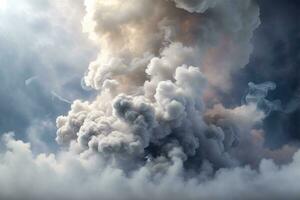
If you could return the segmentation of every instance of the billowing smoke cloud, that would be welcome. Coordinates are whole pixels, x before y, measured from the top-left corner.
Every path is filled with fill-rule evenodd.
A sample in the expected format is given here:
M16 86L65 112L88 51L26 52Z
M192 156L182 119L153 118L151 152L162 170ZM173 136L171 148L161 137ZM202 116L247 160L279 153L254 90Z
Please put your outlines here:
M110 79L117 79L125 85L130 85L126 82L131 81L130 87L139 86L145 83L145 79L151 79L146 82L147 87L154 87L160 80L169 80L175 72L176 68L184 64L188 66L192 65L199 68L205 73L208 80L213 86L223 90L230 88L231 83L230 76L232 72L248 63L250 53L252 49L250 42L253 32L259 24L259 8L250 1L232 1L227 0L216 3L212 1L175 1L153 0L132 0L123 2L117 0L109 1L91 1L86 1L87 13L84 23L84 28L101 47L101 52L97 60L90 65L88 74L85 79L86 84L100 90L105 80ZM209 7L202 12L198 12L197 6L204 7ZM193 13L187 10L195 4ZM177 8L179 6L185 9Z
M90 151L99 153L108 157L115 156L117 162L122 161L120 168L136 166L127 166L127 162L131 163L134 159L137 166L146 164L148 158L157 166L162 158L164 163L172 159L169 154L175 149L181 151L183 163L187 164L189 168L198 168L204 163L210 163L214 169L238 165L239 161L228 151L239 142L234 130L224 131L221 126L216 126L213 122L206 123L203 118L206 111L203 97L208 84L220 89L230 88L230 73L247 63L251 49L249 42L253 31L259 24L258 7L250 1L225 1L218 3L209 4L205 1L195 1L195 5L182 1L161 1L139 0L123 1L115 0L110 2L104 1L86 1L87 13L84 23L84 27L94 41L98 42L101 47L98 59L90 65L89 70L85 79L86 85L99 90L99 97L93 103L75 101L68 116L57 118L58 130L57 142L75 147L81 152ZM236 110L236 116L240 112L253 113L258 119L251 122L244 122L243 126L247 127L245 131L249 132L252 126L263 119L263 114L256 110L257 106L252 104ZM234 126L229 122L226 126Z
M182 155L178 149L171 150L169 157L172 157L172 163L165 163L157 166L156 170L166 169L165 173L158 173L152 174L154 169L150 170L149 166L150 164L142 166L129 175L118 169L113 166L113 162L109 166L95 154L87 159L87 155L80 155L70 152L61 152L56 155L49 155L41 154L34 156L30 149L30 145L14 139L11 134L4 136L3 141L6 147L5 152L0 154L0 179L1 191L0 195L1 199L17 199L27 200L38 199L49 200L53 199L70 200L90 199L91 200L102 199L106 200L115 199L130 200L135 199L144 200L157 199L161 200L170 199L180 200L213 199L231 200L246 199L272 199L276 200L284 199L295 200L299 198L299 190L298 185L300 176L299 171L300 161L299 152L295 154L291 163L280 167L270 160L263 160L256 171L248 167L238 167L230 169L220 169L213 177L209 178L205 172L210 169L209 165L204 164L201 169L202 173L193 174L193 178L185 179L181 173L185 171L182 161Z
M5 189L1 196L6 199L164 199L252 199L281 198L296 199L300 194L296 186L300 175L297 169L300 165L299 152L294 154L298 148L288 145L279 150L272 150L264 147L264 131L262 127L263 121L273 110L280 110L280 102L267 100L268 91L276 88L275 84L271 82L260 84L249 83L249 92L242 104L230 109L224 106L215 91L228 92L232 85L231 73L247 65L252 48L250 41L254 31L259 25L259 8L252 0L192 0L188 1L184 0L85 0L87 14L83 22L84 30L101 49L96 61L92 62L84 79L86 86L97 90L98 96L92 101L74 101L68 114L57 118L57 141L64 148L55 155L40 154L33 157L29 144L16 140L9 134L4 136L5 151L0 156L0 180L8 180L8 184L4 181L0 183ZM25 163L26 173L19 172L20 163ZM32 191L28 186L28 182L36 189ZM19 192L12 190L13 185ZM207 106L216 100L213 106ZM287 183L282 187L282 181Z

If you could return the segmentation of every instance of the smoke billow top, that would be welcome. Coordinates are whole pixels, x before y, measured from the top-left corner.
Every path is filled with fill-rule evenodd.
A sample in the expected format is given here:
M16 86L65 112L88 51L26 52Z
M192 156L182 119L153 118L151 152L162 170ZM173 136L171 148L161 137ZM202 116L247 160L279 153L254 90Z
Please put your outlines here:
M280 102L267 100L268 91L276 89L276 85L271 82L259 84L249 83L249 90L241 105L228 108L222 104L222 94L232 92L232 74L247 64L252 50L250 41L254 31L260 24L258 7L254 1L246 0L85 0L86 15L83 21L83 29L100 49L97 59L91 63L84 79L85 86L96 90L98 95L93 101L74 101L68 114L57 118L57 142L63 147L55 154L45 154L33 155L28 144L14 139L12 134L4 135L3 142L6 147L0 157L0 199L129 199L258 199L280 199L284 198L295 199L300 196L297 185L299 179L300 155L295 146L287 145L277 151L264 147L264 137L263 120L274 110L281 110Z

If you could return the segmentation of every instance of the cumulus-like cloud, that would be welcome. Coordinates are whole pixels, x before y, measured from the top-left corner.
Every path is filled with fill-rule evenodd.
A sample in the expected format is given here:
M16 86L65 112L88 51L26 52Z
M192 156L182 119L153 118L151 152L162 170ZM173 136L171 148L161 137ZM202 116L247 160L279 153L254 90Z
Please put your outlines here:
M254 31L260 23L258 6L251 1L230 1L226 0L219 3L206 3L212 1L194 1L196 5L200 4L211 5L211 10L203 13L189 12L184 9L177 8L175 2L160 0L138 0L122 1L114 0L110 2L91 0L86 1L87 13L84 22L84 30L89 33L91 38L101 46L101 52L95 62L91 63L88 73L85 78L86 84L100 90L105 79L118 77L123 81L132 81L131 86L139 86L144 83L146 79L144 72L150 62L160 59L163 63L170 76L177 67L184 64L199 67L205 73L208 80L212 85L220 89L225 90L231 87L230 74L248 63L249 58L252 48L250 41ZM192 1L177 1L192 6Z
M185 170L182 163L180 150L175 149L169 153L172 158L172 163L166 163L156 167L158 171L161 168L167 167L165 172L153 174L148 165L142 166L129 175L124 173L124 171L114 168L113 165L108 166L100 159L98 155L91 156L87 159L84 155L80 156L70 152L61 152L56 155L50 155L40 154L37 156L33 156L29 144L14 139L11 134L7 134L2 139L5 146L5 152L0 154L0 182L1 188L0 199L21 199L26 200L41 199L45 200L56 199L62 200L99 199L145 200L156 199L162 200L169 199L181 200L212 199L234 200L243 199L286 199L295 200L299 198L298 181L300 177L299 171L300 161L299 152L295 154L291 163L280 167L270 160L263 160L256 171L248 167L239 167L231 169L220 169L213 177L208 178L205 171L211 167L204 164L202 167L202 173L194 174L188 180L181 175Z
M248 0L189 1L179 0L170 1L162 0L85 0L86 12L83 24L84 30L101 49L96 60L91 63L84 79L85 85L98 91L98 95L93 101L74 101L68 114L57 118L57 135L56 140L63 148L55 154L39 154L34 157L28 144L13 138L12 134L6 134L3 139L5 148L0 156L0 184L6 188L0 196L7 199L175 199L280 199L284 197L295 199L300 195L295 185L300 175L297 171L299 164L299 153L296 147L289 146L275 151L264 147L264 131L261 124L271 111L279 109L279 103L267 100L268 91L276 88L275 84L271 82L260 84L249 83L249 93L245 96L244 104L231 108L226 108L221 101L211 107L206 106L213 100L205 95L215 90L227 92L233 83L230 74L247 64L252 48L250 42L253 32L259 24L259 10L255 2ZM19 173L21 162L26 173ZM282 186L282 181L288 184ZM283 190L278 190L279 184Z

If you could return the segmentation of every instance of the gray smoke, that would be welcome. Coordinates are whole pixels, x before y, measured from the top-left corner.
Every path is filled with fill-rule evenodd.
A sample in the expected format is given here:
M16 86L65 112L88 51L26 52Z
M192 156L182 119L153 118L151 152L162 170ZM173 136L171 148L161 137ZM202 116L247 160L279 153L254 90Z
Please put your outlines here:
M205 105L204 95L215 88L222 90L229 90L231 83L230 74L247 63L252 48L250 42L253 32L259 23L259 17L258 7L251 1L237 1L233 0L219 1L186 1L136 0L124 1L114 0L109 2L105 1L86 1L87 14L84 21L84 30L88 32L91 38L101 46L101 51L96 61L92 62L85 78L86 85L100 91L96 101L90 102L75 101L69 114L58 118L57 123L58 128L57 139L58 143L74 148L81 153L97 153L109 160L113 158L115 163L122 169L135 169L150 162L152 169L163 163L173 161L169 154L175 149L181 152L182 163L189 169L198 171L203 164L210 165L213 170L225 167L239 166L240 162L232 151L238 145L239 139L250 133L255 125L261 123L266 114L257 107L260 102L266 102L265 95L255 94L259 100L231 110L224 108L220 105L210 110ZM158 168L165 172L166 168ZM219 112L225 115L219 116Z
M169 152L170 162L162 158L157 158L156 162L152 161L140 167L131 174L127 174L115 167L113 161L109 164L97 155L93 154L87 155L61 151L55 155L53 154L48 155L42 154L34 156L30 149L30 144L14 139L10 133L3 137L3 145L5 145L5 151L0 154L0 178L1 191L0 195L1 199L44 200L58 199L61 200L76 200L85 199L94 200L99 199L110 200L115 199L130 200L171 199L180 200L213 199L232 200L247 199L251 200L258 199L271 199L278 200L283 199L296 200L299 196L299 190L298 185L300 176L299 172L300 160L299 152L295 154L291 163L280 167L270 160L263 160L255 171L248 166L244 167L226 168L221 169L212 176L208 173L212 170L208 163L202 165L200 172L189 178L184 178L182 174L185 172L182 161L184 157L181 151L175 148ZM285 150L285 157L289 150Z
M33 156L29 144L14 139L12 134L6 134L2 140L6 148L0 156L0 185L3 189L0 197L6 199L179 199L281 199L285 196L295 200L300 194L296 186L300 175L297 169L300 164L299 152L296 147L287 146L279 150L272 150L264 147L264 132L262 128L263 121L271 111L281 108L279 103L266 100L268 91L276 88L275 84L270 82L259 84L249 83L249 92L245 99L245 103L232 108L226 108L215 94L215 90L228 92L232 84L231 74L247 64L252 48L250 41L254 31L259 25L259 8L252 0L173 0L85 0L86 12L83 24L84 30L101 49L96 60L90 64L87 74L84 78L84 86L95 89L99 95L92 101L74 101L68 114L57 118L57 142L63 146L57 154ZM206 106L217 99L217 104ZM21 164L25 173L19 171Z
M195 12L203 13L208 9L216 6L217 3L221 1L219 0L174 0L174 3L175 1L177 7L180 8L184 9L192 13Z
M281 106L281 102L278 100L272 102L266 99L266 98L268 94L269 90L275 90L276 88L276 84L272 82L266 82L261 84L255 85L255 84L251 82L247 85L249 85L249 92L246 96L245 98L245 102L248 104L254 103L258 105L258 107L262 110L263 110L268 116L270 112L275 110L277 111L282 110Z

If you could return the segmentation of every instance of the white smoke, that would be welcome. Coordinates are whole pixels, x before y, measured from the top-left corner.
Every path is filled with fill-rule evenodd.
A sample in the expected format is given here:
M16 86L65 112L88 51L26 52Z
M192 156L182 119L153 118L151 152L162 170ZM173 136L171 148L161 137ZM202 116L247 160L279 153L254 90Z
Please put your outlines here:
M220 169L212 178L208 178L206 173L210 165L202 165L203 172L198 174L194 174L192 178L186 179L182 176L183 168L179 151L175 149L169 153L172 158L172 163L166 163L156 167L157 169L167 167L167 171L154 175L147 166L143 166L129 175L111 165L104 168L105 164L97 155L91 156L88 158L84 155L79 156L71 152L66 152L62 151L55 155L49 155L41 154L34 156L30 149L30 145L21 141L13 139L12 134L4 135L3 141L5 145L5 151L0 154L0 182L1 190L0 199L45 200L57 199L62 200L77 200L86 199L93 200L100 199L109 200L113 199L132 200L145 200L156 199L160 200L171 199L179 200L214 199L230 200L247 199L251 200L258 199L272 199L276 200L284 199L295 200L299 198L299 191L298 184L300 176L299 172L300 160L299 152L295 154L291 163L280 167L270 160L263 160L256 171L248 167L240 167L229 169Z
M101 49L96 61L92 62L84 79L86 86L95 89L99 94L93 102L75 100L68 114L57 118L57 141L64 148L55 155L40 154L33 157L29 144L14 139L11 134L4 135L4 143L6 147L0 157L0 185L3 189L0 197L6 199L174 199L281 199L285 196L295 200L300 194L295 185L300 175L296 169L300 166L299 152L295 154L291 163L280 167L283 163L290 161L297 149L289 146L275 152L263 146L264 134L261 126L266 116L277 107L275 103L265 99L269 90L275 89L273 83L266 83L261 85L249 84L249 93L246 97L245 104L234 108L226 108L220 103L210 108L205 105L213 99L204 96L212 90L229 91L232 83L231 74L248 63L252 48L250 41L254 30L259 26L259 10L255 2L248 0L173 0L85 0L86 14L83 24L84 30ZM275 161L264 160L269 157ZM265 110L260 104L267 105ZM288 183L282 187L282 181ZM20 172L20 165L25 172Z

